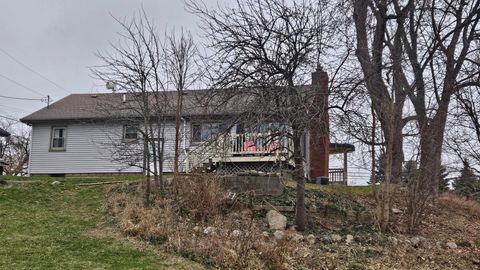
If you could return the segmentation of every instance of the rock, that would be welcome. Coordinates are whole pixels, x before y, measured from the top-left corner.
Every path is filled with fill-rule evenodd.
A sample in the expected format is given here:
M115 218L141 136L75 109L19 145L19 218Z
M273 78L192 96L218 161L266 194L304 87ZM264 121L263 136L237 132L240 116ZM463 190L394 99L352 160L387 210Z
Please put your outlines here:
M274 232L274 238L277 240L282 240L284 237L284 232L280 230L278 230Z
M53 186L57 186L63 184L59 181L55 181L50 184Z
M304 236L300 234L296 233L293 233L291 237L292 240L296 242L299 242L303 240Z
M214 234L216 229L214 227L208 226L210 227L205 228L204 233L205 235Z
M313 234L309 234L306 238L307 242L312 245L315 244L316 240L316 238Z
M453 242L447 242L446 244L446 248L447 247L451 249L457 249L457 244Z
M354 238L352 235L348 234L346 237L346 244L349 244L353 242Z
M339 242L343 239L342 238L340 235L336 234L332 234L331 236L331 240L334 242Z
M237 238L241 236L242 234L243 233L239 230L234 230L233 232L232 230L231 236Z
M426 241L427 240L423 237L417 236L416 237L412 237L410 240L410 241L412 244L412 246L416 248L424 246L427 244Z
M196 226L192 229L196 232L197 232L201 231L201 227L197 226Z
M397 208L392 208L391 211L392 209L392 213L396 214L400 214L404 212L403 211Z
M287 218L283 215L277 211L273 210L270 210L267 214L267 221L270 228L270 229L275 230L282 230L286 228L287 220Z
M263 231L265 232L262 232L262 234L264 237L269 238L270 235L269 234L267 231Z

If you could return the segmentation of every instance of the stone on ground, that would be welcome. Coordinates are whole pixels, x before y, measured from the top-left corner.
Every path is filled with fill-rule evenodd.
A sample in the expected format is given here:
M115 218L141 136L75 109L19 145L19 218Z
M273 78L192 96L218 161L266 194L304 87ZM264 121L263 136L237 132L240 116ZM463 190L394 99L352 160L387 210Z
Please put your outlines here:
M313 234L309 234L306 239L308 243L312 245L315 244L316 238Z
M349 244L353 242L354 238L352 235L348 234L346 237L346 244Z
M277 211L274 210L270 210L267 214L267 221L270 228L270 229L275 230L283 230L286 228L287 222L287 218L283 215Z
M340 235L336 234L332 234L331 236L331 240L334 242L339 242L343 239L342 238Z
M204 234L208 235L210 234L214 234L215 232L215 228L210 226L206 228L205 227Z
M243 233L239 230L236 230L232 231L231 235L232 237L236 237L236 238L241 236L242 234Z
M454 242L447 242L446 245L448 248L453 249L457 249L457 244Z

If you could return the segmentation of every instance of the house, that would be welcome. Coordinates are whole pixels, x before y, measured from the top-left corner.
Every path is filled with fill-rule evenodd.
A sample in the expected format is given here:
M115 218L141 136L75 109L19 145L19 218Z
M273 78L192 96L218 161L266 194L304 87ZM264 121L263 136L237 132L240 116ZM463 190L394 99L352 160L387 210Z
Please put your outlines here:
M20 120L32 127L32 135L29 168L29 175L53 175L57 176L95 174L138 174L144 172L141 165L144 161L142 157L141 144L129 143L140 139L137 125L132 120L132 111L142 109L134 106L135 94L115 93L106 94L72 94ZM293 166L287 153L293 146L290 139L282 136L270 141L268 135L272 127L278 128L281 124L273 122L265 123L253 129L246 130L241 123L228 120L236 117L248 100L241 95L221 104L211 105L216 98L208 95L206 90L191 90L184 91L180 143L180 170L185 171L211 164L221 173L234 173L251 169L269 171L277 169L281 166ZM305 162L305 176L312 180L329 175L329 153L346 153L354 150L351 145L330 144L328 131L327 94L328 78L326 72L319 70L312 73L312 85L302 87L311 92L313 86L325 111L318 120L317 129L308 131L302 141L302 151ZM155 96L155 102L165 102L161 132L158 136L164 145L163 172L172 172L175 140L175 109L178 91L165 91L160 98ZM129 159L116 158L120 152L138 153ZM226 128L226 132L222 132L220 136L214 136L221 130ZM347 179L342 175L342 181Z

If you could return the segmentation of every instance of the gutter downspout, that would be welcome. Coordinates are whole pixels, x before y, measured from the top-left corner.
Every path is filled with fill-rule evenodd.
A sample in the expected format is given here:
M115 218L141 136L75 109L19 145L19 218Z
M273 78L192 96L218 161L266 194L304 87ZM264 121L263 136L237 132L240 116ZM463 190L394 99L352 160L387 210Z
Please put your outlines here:
M189 161L187 154L186 142L187 138L186 131L186 127L187 123L185 118L181 117L181 119L183 122L183 133L182 148L184 155L184 161L183 159L184 167L184 172L188 172L189 170L189 164L188 159Z

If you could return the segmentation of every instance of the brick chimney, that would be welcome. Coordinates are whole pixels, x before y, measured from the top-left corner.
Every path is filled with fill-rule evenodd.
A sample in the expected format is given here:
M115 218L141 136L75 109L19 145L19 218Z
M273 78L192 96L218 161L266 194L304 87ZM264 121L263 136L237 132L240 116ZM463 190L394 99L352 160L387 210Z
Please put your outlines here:
M310 165L309 178L311 181L315 181L317 177L328 177L329 159L329 146L330 142L329 137L329 126L328 103L328 74L319 66L312 74L312 86L315 93L314 98L314 102L318 104L319 112L319 117L313 120L312 127L309 132L310 134L310 139L309 143L310 149L309 153L310 161Z

